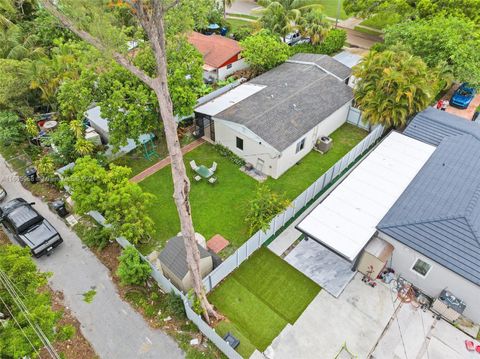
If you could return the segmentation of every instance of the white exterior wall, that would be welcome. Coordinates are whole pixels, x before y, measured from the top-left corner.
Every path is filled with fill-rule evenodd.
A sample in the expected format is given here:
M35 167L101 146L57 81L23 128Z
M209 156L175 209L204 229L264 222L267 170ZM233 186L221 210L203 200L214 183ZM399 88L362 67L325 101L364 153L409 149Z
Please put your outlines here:
M245 61L244 59L240 59L230 64L233 65L229 68L227 68L228 65L217 69L217 79L220 80L225 80L226 77L234 73L234 72L248 68L249 66Z
M430 296L437 297L443 289L447 289L454 295L462 300L466 303L466 308L463 315L477 323L480 323L480 306L477 299L480 298L480 287L432 260L387 235L383 233L379 232L378 236L390 243L394 246L391 265L395 270L397 275L400 275ZM432 265L425 278L411 269L418 258Z
M278 157L279 153L269 145L244 126L227 121L214 118L215 134L215 142L224 145L246 161L256 166L258 158L262 159L264 162L262 172L270 176L274 175L276 168L276 157ZM236 148L236 137L243 139L243 151Z
M328 117L305 135L300 138L294 143L282 152L281 156L278 160L278 163L276 167L276 171L271 175L274 179L279 177L311 151L317 139L322 136L328 136L345 123L347 119L348 112L351 102L349 102L343 106ZM297 143L301 141L304 138L306 138L304 149L297 153L296 150Z

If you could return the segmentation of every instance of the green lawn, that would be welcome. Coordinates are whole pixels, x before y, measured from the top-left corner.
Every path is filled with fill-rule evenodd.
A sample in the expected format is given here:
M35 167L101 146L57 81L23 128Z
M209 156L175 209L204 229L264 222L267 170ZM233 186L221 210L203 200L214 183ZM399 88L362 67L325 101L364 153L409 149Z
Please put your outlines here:
M243 28L248 28L252 30L253 32L254 26L254 22L245 20L237 19L233 19L227 18L226 22L227 22L230 34L231 33L235 33L238 29Z
M241 245L249 238L247 225L244 220L248 211L249 203L255 192L258 182L243 173L231 162L218 154L210 144L205 144L184 155L188 173L191 179L194 173L188 164L190 160L195 160L197 164L211 166L214 161L218 163L217 175L218 183L213 186L205 181L196 183L192 180L191 201L193 219L196 230L208 239L216 234L220 234L230 241L229 252L233 251ZM325 156L313 151L278 179L267 179L266 184L279 193L285 193L288 199L293 200L331 167L363 138L367 133L350 124L345 124L331 135L334 142L333 147ZM150 214L155 223L156 232L154 241L139 248L144 254L148 254L154 247L161 246L170 238L178 233L180 229L178 215L172 198L173 186L170 167L166 167L146 179L140 183L143 189L156 195L156 199ZM228 250L221 255L228 255Z
M288 323L293 324L321 289L319 286L266 248L261 248L255 253L213 291L209 294L209 298L219 311L227 317L227 321L218 327L217 331L222 335L229 331L240 336L241 344L238 350L244 357L248 357L256 348L263 352Z
M336 18L337 14L338 5L338 1L342 2L341 3L340 19L347 19L348 17L343 8L343 0L322 0L323 10L326 16L333 17L331 18Z
M377 36L381 36L382 34L382 33L378 31L374 31L370 29L359 26L355 26L354 29L356 31L364 33L370 35Z

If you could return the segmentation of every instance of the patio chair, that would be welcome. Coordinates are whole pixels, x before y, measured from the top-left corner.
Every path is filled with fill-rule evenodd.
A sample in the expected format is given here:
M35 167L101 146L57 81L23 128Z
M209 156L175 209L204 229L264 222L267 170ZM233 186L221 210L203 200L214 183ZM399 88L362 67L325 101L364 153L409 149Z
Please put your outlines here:
M192 160L189 162L192 169L195 170L198 168L198 167L195 161L193 160Z
M210 171L214 173L216 171L217 167L217 163L215 162L214 161L211 168L209 168Z
M217 183L217 178L212 176L212 177L209 178L208 181L210 184L214 184Z
M202 177L198 175L196 175L195 177L194 175L194 180L197 182L201 181Z

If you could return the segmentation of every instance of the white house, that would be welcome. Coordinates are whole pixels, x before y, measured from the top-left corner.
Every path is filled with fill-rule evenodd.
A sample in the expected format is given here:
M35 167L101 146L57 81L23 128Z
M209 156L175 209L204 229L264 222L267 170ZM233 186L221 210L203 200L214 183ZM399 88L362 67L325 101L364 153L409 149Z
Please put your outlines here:
M433 299L438 298L444 290L448 290L465 304L462 314L476 322L480 322L480 306L477 302L480 293L480 126L448 113L429 108L416 116L403 133L392 132L314 209L296 227L309 238L316 241L350 262L353 269L360 269L366 248L374 242L378 245L383 243L392 247L391 257L383 263Z
M203 69L204 71L204 79L211 81L225 80L225 78L237 71L248 68L248 65L241 56L241 48L239 43L232 39L218 35L206 35L196 32L191 32L188 37L189 43L196 47L199 52L203 55L204 63Z
M351 71L348 67L325 55L297 54L283 64L259 76L200 106L195 109L197 133L227 147L265 174L276 179L310 152L316 142L320 137L329 135L346 121L353 97L352 89L347 85Z

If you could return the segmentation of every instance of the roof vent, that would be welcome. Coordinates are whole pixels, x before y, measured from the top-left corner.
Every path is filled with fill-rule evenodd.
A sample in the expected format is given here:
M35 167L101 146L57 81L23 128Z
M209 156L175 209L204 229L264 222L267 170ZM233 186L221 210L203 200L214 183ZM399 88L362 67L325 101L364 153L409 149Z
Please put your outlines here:
M286 83L285 81L285 87L289 86L288 85L287 81Z
M273 100L274 96L272 93L270 96Z
M293 104L293 108L296 110L297 109L297 105L295 104Z

